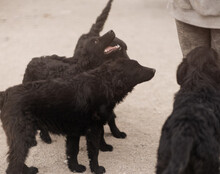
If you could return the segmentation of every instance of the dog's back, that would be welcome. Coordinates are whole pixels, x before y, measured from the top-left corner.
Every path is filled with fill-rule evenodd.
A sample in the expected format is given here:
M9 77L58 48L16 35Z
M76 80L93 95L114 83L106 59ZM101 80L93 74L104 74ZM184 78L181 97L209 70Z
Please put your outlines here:
M62 75L68 68L74 62L68 61L68 58L62 57L56 55L52 55L50 56L45 56L33 58L26 68L23 80L23 83L32 82L30 81L44 80L50 78L54 78L61 77Z
M165 123L162 129L162 133L158 150L157 174L190 174L199 173L204 174L211 173L215 174L219 173L219 157L220 151L219 147L220 141L220 92L218 78L219 70L219 61L216 54L213 50L205 48L197 48L190 53L183 61L178 68L177 73L177 80L181 87L180 91L176 95L172 113Z
M171 115L163 126L159 149L158 150L158 155L157 174L178 174L193 173L191 168L195 168L196 171L203 170L208 172L215 173L214 171L218 169L217 165L218 161L219 147L219 142L220 128L219 119L220 97L220 93L215 91L211 96L210 93L206 95L202 93L198 93L192 94L187 92L183 93L179 92L175 98L174 109ZM207 166L209 160L211 165ZM202 166L206 166L206 171ZM200 167L195 167L198 165Z

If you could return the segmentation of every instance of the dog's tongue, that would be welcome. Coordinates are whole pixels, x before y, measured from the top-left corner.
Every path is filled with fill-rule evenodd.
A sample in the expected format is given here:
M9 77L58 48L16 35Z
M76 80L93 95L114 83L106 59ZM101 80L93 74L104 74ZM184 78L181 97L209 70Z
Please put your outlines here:
M104 53L107 54L111 53L112 52L120 49L120 46L118 45L114 46L109 46L105 48Z

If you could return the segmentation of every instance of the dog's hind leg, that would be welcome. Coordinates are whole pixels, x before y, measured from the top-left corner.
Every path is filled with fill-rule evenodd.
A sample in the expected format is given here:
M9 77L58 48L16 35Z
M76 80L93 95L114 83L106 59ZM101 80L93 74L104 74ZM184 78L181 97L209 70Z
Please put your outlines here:
M104 152L107 151L112 151L113 150L113 146L110 145L105 142L104 135L104 127L102 127L101 137L100 144L100 150Z
M8 160L9 164L6 173L9 174L34 174L38 173L38 169L34 167L31 167L29 168L24 164L27 156L28 154L29 149L29 145L27 144L26 139L22 139L22 137L19 141L18 139L16 140L11 142L11 144L9 147L9 151ZM21 137L16 136L19 138Z
M91 171L95 173L96 174L101 174L105 173L105 168L101 166L99 166L98 159L99 149L102 132L102 129L103 125L94 125L89 128L86 134L87 145L88 155L88 156L90 160L90 165Z
M80 136L75 136L67 135L66 142L66 152L68 164L69 169L73 172L78 172L80 173L85 171L86 169L86 167L82 165L78 164L77 155L78 157L79 148L79 144Z
M126 138L127 134L126 136L126 133L120 131L116 125L115 120L116 116L114 112L112 112L112 114L110 118L111 118L108 122L108 124L112 133L112 135L116 138Z
M4 127L5 131L7 129L6 133L7 137L7 141L9 146L8 159L9 164L6 173L9 174L35 174L39 171L38 170L37 168L33 167L28 168L25 164L25 161L29 151L29 148L36 145L36 141L35 137L36 135L36 131L32 118L27 115L23 115L21 114L17 116L10 116L8 122L9 123L5 129Z

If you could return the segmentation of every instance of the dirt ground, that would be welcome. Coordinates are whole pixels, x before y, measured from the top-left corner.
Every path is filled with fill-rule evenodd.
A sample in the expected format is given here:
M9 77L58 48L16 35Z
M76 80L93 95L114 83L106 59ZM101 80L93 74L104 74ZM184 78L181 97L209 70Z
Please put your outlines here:
M116 35L127 43L128 47L128 55L133 59L137 59L141 64L157 69L155 77L149 82L138 85L132 93L126 98L124 102L117 106L115 111L118 116L117 121L118 127L128 135L126 139L117 139L111 136L108 126L105 126L105 137L107 142L115 147L113 152L100 152L99 159L100 165L105 166L107 174L150 174L155 173L156 155L161 128L165 120L172 110L173 95L178 89L175 76L176 68L182 58L178 42L174 20L166 9L166 2L163 0L115 0L107 22L102 33L104 33L111 29L115 31ZM71 56L75 47L76 42L81 34L88 32L91 25L104 7L108 0L15 0L11 1L5 0L0 0L0 90L4 90L9 87L21 83L26 66L31 59L38 56L55 54L63 56ZM27 161L28 165L39 167L39 174L70 174L65 161L65 137L52 136L53 142L51 145L44 144L37 135L38 146L31 149ZM0 173L4 174L7 166L6 158L8 150L4 131L0 127ZM80 144L79 162L87 167L86 174L91 173L89 169L86 148L85 138L82 136Z

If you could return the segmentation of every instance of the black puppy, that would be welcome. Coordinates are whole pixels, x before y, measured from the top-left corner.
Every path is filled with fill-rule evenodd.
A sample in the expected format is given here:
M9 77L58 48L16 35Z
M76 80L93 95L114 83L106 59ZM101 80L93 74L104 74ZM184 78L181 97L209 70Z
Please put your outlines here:
M43 81L38 81L12 87L5 92L1 115L2 124L7 137L7 142L9 146L9 154L8 159L9 163L7 171L7 174L34 174L38 172L37 168L33 167L28 168L24 163L30 147L37 145L35 137L39 125L43 126L52 133L66 136L66 151L69 169L72 171L81 172L85 171L85 166L78 164L77 157L79 149L79 139L81 135L86 135L88 154L90 161L90 165L91 171L97 174L101 174L105 172L104 167L99 166L98 159L99 148L103 126L109 120L112 115L107 113L112 111L116 104L122 101L123 99L132 89L136 85L149 80L154 76L155 70L153 69L141 66L137 61L126 59L114 61L104 64L97 68L73 77L71 76L61 79L61 78Z
M99 17L97 19L95 24L93 24L90 30L87 34L83 34L78 41L75 49L74 56L70 58L62 57L55 55L37 58L33 58L31 62L27 65L26 71L24 75L23 83L39 80L43 80L48 79L62 77L66 74L70 74L75 75L93 68L97 67L105 61L109 59L128 58L127 51L126 53L127 48L126 44L121 40L115 37L114 32L110 31L101 37L99 35L102 30L109 13L111 6L113 0L109 0L109 1ZM113 111L112 113L114 117L108 122L111 131L114 137L119 138L125 138L126 134L118 129L115 123L116 116ZM51 139L47 131L41 128L40 137L47 143L51 143ZM103 147L102 150L113 149L109 148Z
M198 47L190 52L178 67L177 74L177 81L180 86L180 90L176 95L172 113L168 118L163 127L158 151L157 174L219 174L220 136L220 67L220 62L217 54L213 49L202 47Z

